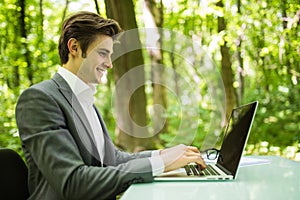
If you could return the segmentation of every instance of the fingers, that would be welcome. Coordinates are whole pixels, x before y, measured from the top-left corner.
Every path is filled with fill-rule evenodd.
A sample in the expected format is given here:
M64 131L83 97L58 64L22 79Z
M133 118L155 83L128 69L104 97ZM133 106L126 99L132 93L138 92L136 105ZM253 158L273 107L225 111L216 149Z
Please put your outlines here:
M189 146L187 146L184 153L183 154L185 161L186 159L187 164L193 162L198 164L201 170L205 169L206 167L205 161L204 161L200 152L197 147Z
M205 169L206 167L206 166L205 162L200 153L191 152L187 152L185 156L186 156L185 160L186 159L188 163L192 163L193 162L198 164L201 170Z
M200 152L197 147L183 145L181 144L161 151L160 154L162 156L165 166L165 171L173 170L184 166L189 163L193 162L198 164L201 170L207 167L202 157Z
M197 163L201 170L204 170L206 168L206 164L201 155L199 159L199 157L195 159L197 160L193 162Z
M198 156L202 157L200 152L188 151L186 151L185 150L184 155L189 156Z
M197 147L191 146L187 146L187 150L190 151L192 151L196 153L200 153L200 152Z

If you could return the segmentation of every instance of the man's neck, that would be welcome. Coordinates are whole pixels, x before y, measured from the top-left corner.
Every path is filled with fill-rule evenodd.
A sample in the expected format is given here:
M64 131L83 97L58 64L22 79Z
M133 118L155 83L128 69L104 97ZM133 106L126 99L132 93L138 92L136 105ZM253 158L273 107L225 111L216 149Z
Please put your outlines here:
M68 62L68 63L62 65L62 67L66 69L72 73L77 76L78 69L77 69L76 65L72 65L72 64Z

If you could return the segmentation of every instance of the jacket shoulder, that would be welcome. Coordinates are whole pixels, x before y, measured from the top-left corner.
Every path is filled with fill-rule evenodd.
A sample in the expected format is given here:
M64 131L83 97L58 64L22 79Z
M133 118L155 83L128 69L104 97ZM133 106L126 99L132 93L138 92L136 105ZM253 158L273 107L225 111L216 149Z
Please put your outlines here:
M51 79L43 81L34 85L33 85L25 90L23 93L27 91L34 91L38 90L44 93L45 93L49 94L54 92L58 90L60 87L64 88L68 87L66 82L59 74L55 74Z

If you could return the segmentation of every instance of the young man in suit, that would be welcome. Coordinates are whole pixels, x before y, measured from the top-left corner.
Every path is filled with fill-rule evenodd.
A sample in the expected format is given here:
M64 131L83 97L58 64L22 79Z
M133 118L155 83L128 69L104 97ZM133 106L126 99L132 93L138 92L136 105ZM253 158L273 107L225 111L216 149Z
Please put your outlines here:
M110 19L105 19L98 15L90 12L79 12L66 19L63 25L59 42L59 53L62 65L51 79L35 85L25 90L19 98L16 109L16 119L29 171L29 183L30 199L73 199L114 199L116 195L127 189L132 183L147 182L152 182L154 176L179 168L191 162L196 162L204 169L205 164L198 149L190 146L181 145L158 151L146 151L131 154L118 150L113 144L110 138L104 122L93 103L93 96L95 92L95 84L100 84L104 73L113 66L110 57L113 52L113 43L116 36L121 30L117 22Z

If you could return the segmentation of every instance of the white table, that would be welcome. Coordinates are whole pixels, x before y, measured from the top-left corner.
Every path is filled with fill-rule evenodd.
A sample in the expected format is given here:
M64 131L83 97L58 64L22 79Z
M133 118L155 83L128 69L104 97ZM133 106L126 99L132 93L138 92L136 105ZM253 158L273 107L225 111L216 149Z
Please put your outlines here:
M300 199L300 162L289 160L281 157L271 156L259 156L257 157L248 157L251 158L266 159L270 161L270 163L266 164L246 166L240 167L236 180L231 181L215 182L156 182L144 184L134 184L125 192L121 198L121 200L187 200L198 200L202 199L207 200L236 200L252 199L255 200L290 200Z

